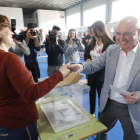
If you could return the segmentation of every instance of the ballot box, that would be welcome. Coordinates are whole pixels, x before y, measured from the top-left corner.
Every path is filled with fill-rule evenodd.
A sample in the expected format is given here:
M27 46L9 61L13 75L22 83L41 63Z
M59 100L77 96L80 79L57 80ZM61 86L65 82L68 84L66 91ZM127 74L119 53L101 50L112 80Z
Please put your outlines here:
M89 91L90 87L81 82L77 82L77 83L72 84L54 88L54 89L50 91L51 96L53 100L51 102L42 104L41 107L41 108L49 122L51 126L55 133L57 133L85 123L88 123L90 120L89 108L85 110L83 107L85 105L84 100L84 96L85 94L89 94Z

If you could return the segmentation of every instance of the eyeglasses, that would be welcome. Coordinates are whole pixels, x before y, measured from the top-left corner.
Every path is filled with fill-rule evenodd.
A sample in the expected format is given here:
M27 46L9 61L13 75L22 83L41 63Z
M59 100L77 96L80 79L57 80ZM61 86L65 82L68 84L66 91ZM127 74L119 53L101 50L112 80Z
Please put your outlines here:
M119 36L123 35L125 37L132 35L133 35L133 34L136 30L140 30L139 29L135 29L135 30L131 32L127 32L123 33L115 32L116 37L117 36Z

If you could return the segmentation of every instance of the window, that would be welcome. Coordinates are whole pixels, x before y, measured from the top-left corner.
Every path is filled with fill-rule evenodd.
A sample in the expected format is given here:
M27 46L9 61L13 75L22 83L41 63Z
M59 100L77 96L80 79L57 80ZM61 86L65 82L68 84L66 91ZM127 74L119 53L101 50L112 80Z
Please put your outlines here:
M84 11L83 16L83 18L84 26L88 26L92 25L95 21L100 20L104 22L105 22L106 10L106 6L104 5L88 10Z
M140 9L139 11L140 0L118 0L120 1L116 1L112 3L112 9L111 22L118 21L119 21L123 18L127 16L134 16L138 18L140 18L140 13L139 15L140 11L139 13Z
M80 27L80 13L76 13L76 14L71 15L67 17L67 27L68 29Z

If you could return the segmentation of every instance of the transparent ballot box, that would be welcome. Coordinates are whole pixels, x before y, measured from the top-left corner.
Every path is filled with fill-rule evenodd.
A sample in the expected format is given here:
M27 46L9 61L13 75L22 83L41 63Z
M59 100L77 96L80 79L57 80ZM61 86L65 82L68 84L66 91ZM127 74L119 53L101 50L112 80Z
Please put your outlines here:
M52 90L50 92L53 99L53 101L48 103L44 104L41 105L41 109L42 109L50 124L55 133L57 133L73 127L86 123L90 121L90 114L88 113L89 109L88 111L83 108L84 102L83 102L84 100L83 95L85 94L89 94L89 91L90 87L80 82L77 83L65 86L55 88Z

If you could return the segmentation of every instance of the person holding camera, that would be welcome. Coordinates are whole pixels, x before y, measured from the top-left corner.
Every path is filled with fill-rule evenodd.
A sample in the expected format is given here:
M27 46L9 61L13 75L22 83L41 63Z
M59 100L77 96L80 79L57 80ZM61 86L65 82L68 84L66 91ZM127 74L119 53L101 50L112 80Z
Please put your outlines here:
M36 83L38 82L38 78L40 78L40 71L39 66L37 60L37 51L40 51L41 47L40 45L41 41L40 37L37 33L36 29L35 28L35 24L33 23L28 23L27 26L28 29L25 32L19 33L24 36L23 37L30 50L30 55L26 56L28 55L25 55L25 64L28 70L32 72L32 74L33 78Z
M85 48L85 47L81 42L81 40L77 38L76 31L74 29L70 29L68 35L66 42L66 47L65 58L65 62L67 63L69 62L74 63L78 63L80 60L80 58L78 50L81 49L79 50L84 50Z
M45 44L46 52L48 55L48 76L50 76L57 72L63 64L63 55L65 52L65 41L60 39L58 39L58 37L57 32L61 30L60 29L58 26L53 26L52 30L53 31L49 32L49 36L46 37L46 42Z
M23 63L25 63L24 60L25 62L24 57L24 55L28 55L26 56L30 55L30 50L28 46L27 46L25 41L23 40L19 41L14 38L13 37L14 44L9 50L9 52L16 54Z
M9 52L8 53L9 48L13 45L13 33L11 30L9 21L7 17L2 15L0 15L0 139L3 140L38 140L37 122L38 116L38 112L36 106L35 101L46 94L68 75L71 71L66 68L70 65L69 64L62 66L57 73L41 82L35 84L30 73L25 66L19 59L16 55Z

